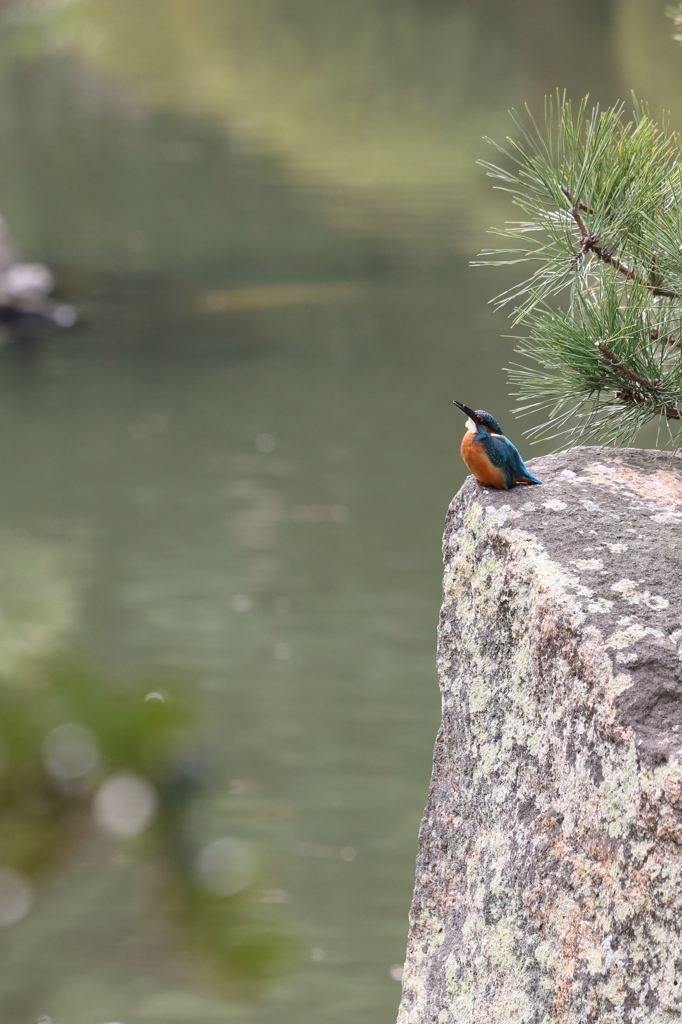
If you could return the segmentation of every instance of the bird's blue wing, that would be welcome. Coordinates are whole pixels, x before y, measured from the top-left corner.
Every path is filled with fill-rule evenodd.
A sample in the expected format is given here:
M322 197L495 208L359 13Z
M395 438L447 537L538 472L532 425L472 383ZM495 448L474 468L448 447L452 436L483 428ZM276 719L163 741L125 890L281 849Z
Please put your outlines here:
M542 483L526 466L519 452L510 440L506 436L500 439L506 444L513 454L514 460L513 464L511 463L514 478L525 477L529 480L538 483Z
M526 467L520 454L512 442L505 436L492 436L488 435L482 442L492 463L505 473L508 487L512 486L515 479L526 477L534 481L540 482Z
M508 488L512 486L514 477L514 469L516 465L514 457L521 458L513 445L509 446L506 442L506 438L488 435L483 438L481 442L491 463L505 474L506 482Z

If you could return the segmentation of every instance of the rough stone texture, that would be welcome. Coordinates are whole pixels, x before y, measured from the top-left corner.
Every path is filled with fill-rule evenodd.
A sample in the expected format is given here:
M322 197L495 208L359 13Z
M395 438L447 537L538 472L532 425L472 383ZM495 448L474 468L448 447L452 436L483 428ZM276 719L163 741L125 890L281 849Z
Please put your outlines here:
M422 825L399 1024L575 1024L643 1021L652 1024L682 1020L682 571L682 460L652 452L580 448L530 463L545 485L502 491L482 490L470 477L449 507L444 542L445 570L438 650L444 717L436 744L430 795Z

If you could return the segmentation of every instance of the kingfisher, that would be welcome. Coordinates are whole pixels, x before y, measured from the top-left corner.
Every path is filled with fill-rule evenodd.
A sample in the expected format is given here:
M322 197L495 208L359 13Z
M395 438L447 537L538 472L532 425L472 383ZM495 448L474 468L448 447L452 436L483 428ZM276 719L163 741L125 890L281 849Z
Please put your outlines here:
M488 486L500 489L509 489L519 483L528 484L541 484L542 482L527 469L517 449L505 435L497 420L490 414L483 410L475 411L457 401L453 403L468 417L466 424L467 431L461 443L460 452L465 463L476 479L480 486Z

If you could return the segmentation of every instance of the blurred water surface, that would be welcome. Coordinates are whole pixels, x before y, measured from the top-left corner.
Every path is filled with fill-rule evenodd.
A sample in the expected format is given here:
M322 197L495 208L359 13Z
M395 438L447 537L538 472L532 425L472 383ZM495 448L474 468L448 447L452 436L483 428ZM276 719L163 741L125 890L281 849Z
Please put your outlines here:
M506 280L466 265L486 241L487 225L510 215L474 163L487 152L481 136L507 133L507 109L561 87L608 103L636 88L654 111L674 100L673 121L681 119L682 62L660 4L645 0L578 0L574 3L492 0L259 0L81 0L5 3L0 14L0 206L27 257L47 260L83 319L73 331L20 341L0 351L0 546L3 568L0 670L22 687L30 659L64 646L83 647L112 673L150 667L170 673L197 709L202 783L188 825L205 851L198 866L218 894L229 897L236 878L292 947L287 969L262 989L231 984L173 916L163 860L140 840L96 837L86 829L39 889L31 911L1 932L0 1020L9 1024L46 1017L69 1024L226 1021L388 1024L396 1014L419 817L424 805L439 706L434 660L442 517L464 474L457 452L462 425L451 399L491 408L520 440L502 368L512 357L505 318L485 304ZM231 856L232 874L222 874L217 856Z

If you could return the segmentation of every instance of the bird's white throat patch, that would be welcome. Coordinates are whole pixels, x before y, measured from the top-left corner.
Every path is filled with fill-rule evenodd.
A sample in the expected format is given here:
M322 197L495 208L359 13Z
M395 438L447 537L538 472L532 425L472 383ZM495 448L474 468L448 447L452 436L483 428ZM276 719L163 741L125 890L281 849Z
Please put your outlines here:
M476 433L478 429L477 425L473 422L471 418L468 418L465 425L466 425L467 431L472 433Z

